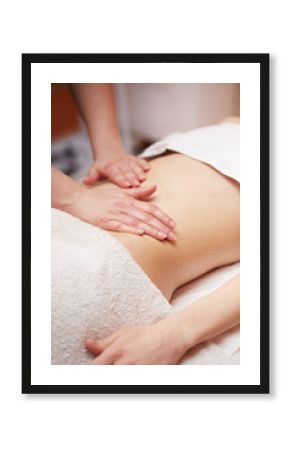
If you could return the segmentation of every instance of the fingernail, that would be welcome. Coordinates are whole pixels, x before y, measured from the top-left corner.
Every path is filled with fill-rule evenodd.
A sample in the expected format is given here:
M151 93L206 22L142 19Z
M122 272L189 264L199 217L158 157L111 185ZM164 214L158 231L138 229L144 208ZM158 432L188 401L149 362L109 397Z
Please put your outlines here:
M167 236L168 240L175 241L176 239L176 238L173 232L169 232Z
M138 234L142 234L143 235L144 234L144 230L142 229L137 229Z
M162 238L160 239L165 239L167 236L164 232L158 231L157 236L158 234L158 237Z
M175 222L171 219L169 223L170 223L170 226L174 228L175 226Z

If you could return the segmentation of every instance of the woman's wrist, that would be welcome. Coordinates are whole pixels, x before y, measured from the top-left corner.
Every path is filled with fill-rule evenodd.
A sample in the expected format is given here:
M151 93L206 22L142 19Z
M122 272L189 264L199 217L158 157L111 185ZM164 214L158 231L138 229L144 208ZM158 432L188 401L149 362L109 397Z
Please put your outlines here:
M170 327L170 333L173 339L178 342L178 344L183 354L185 354L188 350L192 348L200 342L198 331L198 327L194 325L195 318L193 313L192 315L190 310L189 312L189 307L178 311L167 317L163 320L167 321L166 326Z
M182 333L182 337L184 344L188 349L221 334L239 323L240 319L240 292L239 275L236 276L220 287L220 288L176 313L175 321L179 323L179 327Z
M82 188L82 185L52 166L51 171L51 206L65 211L70 212L73 206L76 202L80 192Z
M126 153L125 149L121 143L114 143L110 142L109 144L105 145L94 145L93 148L93 152L94 162L98 162L102 160L109 161L119 158L125 155Z
M76 210L83 192L87 188L84 188L81 184L74 180L70 178L63 187L52 204L53 207L60 209L68 213L74 214L75 210Z
M194 318L190 311L186 308L179 311L175 314L177 315L176 320L179 324L180 332L182 336L182 340L183 340L186 351L193 347L199 343L199 338L197 329L194 325Z
M62 210L73 215L78 216L78 213L79 207L82 202L82 197L85 196L87 189L81 183L75 182L71 185L71 189L67 196L66 197L62 199L62 203L60 207Z
M181 355L185 354L187 351L195 345L195 338L193 334L191 329L186 325L186 317L184 317L183 311L178 311L167 317L156 324L161 330L164 329L164 332L168 335L170 340L169 345L173 345L176 346Z

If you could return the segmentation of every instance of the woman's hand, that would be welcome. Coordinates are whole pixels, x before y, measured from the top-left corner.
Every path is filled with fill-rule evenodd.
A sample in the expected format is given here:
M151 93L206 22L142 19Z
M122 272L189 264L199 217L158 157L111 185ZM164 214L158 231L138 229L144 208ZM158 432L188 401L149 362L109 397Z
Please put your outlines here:
M66 207L66 211L87 222L107 230L113 231L126 232L139 235L146 234L159 240L163 240L167 239L171 241L175 240L173 229L175 225L172 219L159 208L156 206L140 200L150 197L155 192L156 186L125 189L121 189L114 185L105 183L95 187L89 188L79 185L79 189L76 191L71 203Z
M85 344L87 349L97 356L91 364L106 365L118 364L131 365L177 364L185 353L190 349L203 342L220 335L238 324L240 320L240 275L238 274L216 290L205 297L169 316L155 324L148 326L125 327L118 330L110 336L96 341L87 338Z
M88 350L95 355L99 355L92 361L92 364L101 365L176 365L188 349L187 337L183 332L182 324L177 315L172 315L155 324L148 326L132 326L119 329L109 337L95 341L91 339L87 339L85 343Z
M92 186L99 180L103 178L108 178L113 182L121 187L138 187L141 182L145 180L145 172L149 170L149 166L147 162L140 158L129 155L123 145L118 125L113 84L104 83L74 83L69 85L71 91L76 101L80 113L83 118L88 130L95 161L92 165L84 182L88 185Z
M108 150L106 157L98 158L95 160L83 182L89 186L93 186L98 180L107 178L117 185L124 188L129 187L136 187L140 186L140 182L143 182L146 178L145 172L151 169L150 168L149 164L142 158L129 155L123 151L113 152Z

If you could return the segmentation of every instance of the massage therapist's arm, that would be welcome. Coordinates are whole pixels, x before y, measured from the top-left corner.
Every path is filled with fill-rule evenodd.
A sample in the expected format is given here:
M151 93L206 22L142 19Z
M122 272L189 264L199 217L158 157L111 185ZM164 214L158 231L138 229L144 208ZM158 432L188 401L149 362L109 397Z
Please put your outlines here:
M137 187L146 179L145 173L150 169L149 164L143 159L128 154L123 146L118 126L113 87L111 84L97 83L78 83L68 85L76 101L80 113L85 123L88 130L93 151L94 161L84 181L87 185L93 186L100 178L108 178L113 182L121 187L125 188L130 186Z
M238 275L217 290L200 300L178 312L150 326L134 327L123 328L106 338L95 342L89 339L85 342L87 349L98 356L93 360L93 364L153 365L168 364L177 364L185 353L191 348L200 343L219 335L238 324L240 319L240 277Z
M151 205L137 199L146 199L155 192L157 186L151 186L126 189L122 189L110 183L96 186L92 188L87 187L69 177L58 170L52 167L51 172L51 206L60 209L77 217L84 221L100 227L107 230L126 232L139 235L147 234L159 240L167 239L170 240L175 240L172 230L174 224L170 218L157 207L151 210Z

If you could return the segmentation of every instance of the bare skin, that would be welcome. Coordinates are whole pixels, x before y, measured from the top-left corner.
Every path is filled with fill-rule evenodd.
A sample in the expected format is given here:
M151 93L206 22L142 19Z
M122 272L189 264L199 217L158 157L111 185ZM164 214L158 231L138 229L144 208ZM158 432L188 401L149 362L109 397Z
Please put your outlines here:
M239 261L240 255L240 191L238 183L222 175L207 165L180 154L170 152L166 155L150 161L151 169L147 182L159 185L157 193L148 203L152 205L156 204L173 217L176 223L176 241L172 242L165 241L159 242L147 236L140 237L121 233L112 233L129 252L169 301L174 291L181 285L217 267ZM237 325L240 319L240 277L237 275L215 291L200 300L153 325L121 328L107 338L94 341L86 339L86 348L96 356L92 364L132 365L137 364L177 364L188 350L201 342L214 337ZM239 118L231 117L222 122L238 122Z
M159 185L156 193L147 203L159 205L169 216L174 218L176 225L175 231L176 241L172 242L155 240L149 236L138 236L122 233L112 233L129 252L165 296L169 300L177 287L217 267L234 262L239 260L240 243L239 238L240 222L239 209L239 184L231 179L224 176L206 164L177 153L171 152L164 156L154 159L150 163L151 169L146 183Z
M208 165L176 153L170 153L164 156L152 160L148 183L155 183L159 188L149 204L157 204L174 218L176 224L175 233L177 239L173 242L165 241L161 242L148 236L136 236L123 233L111 233L124 246L169 301L176 288L215 268L238 261L240 256L240 205L239 184L216 171ZM93 360L93 364L120 364L124 365L143 364L178 364L185 352L199 343L216 336L233 327L239 323L239 274L222 287L195 303L153 325L122 328L106 338L96 341L86 340L86 348L98 357Z
M170 220L159 208L154 210L154 221L151 214L146 213L146 203L141 201L155 192L156 186L144 188L139 185L146 179L145 173L151 168L144 159L128 154L123 146L118 128L113 89L112 84L92 83L72 84L70 88L76 100L79 110L87 127L94 157L94 161L83 184L91 187L90 191L52 166L51 177L51 202L53 207L61 209L87 222L107 230L121 231L140 235L146 233L158 239L171 239L174 226ZM103 179L110 179L115 185L109 185L105 188L94 188L95 183ZM139 221L139 226L135 228L134 223L136 214L140 216L143 211L143 220ZM127 207L129 202L131 204L130 213ZM117 186L124 189L118 190Z
M150 169L145 160L127 154L123 146L117 122L113 85L106 83L75 83L69 85L71 91L76 101L80 113L83 118L88 130L93 151L94 161L84 181L87 185L92 186L102 178L108 178L117 185L124 188L132 186L137 188L146 178L146 172Z

